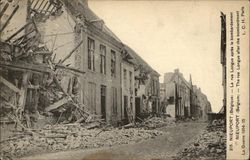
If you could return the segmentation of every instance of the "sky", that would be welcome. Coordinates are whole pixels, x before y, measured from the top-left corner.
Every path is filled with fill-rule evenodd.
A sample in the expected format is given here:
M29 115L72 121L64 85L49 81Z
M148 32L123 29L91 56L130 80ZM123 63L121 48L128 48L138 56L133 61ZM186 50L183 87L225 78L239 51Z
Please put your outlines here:
M161 75L160 82L163 82L163 75L167 72L173 72L175 68L179 68L180 72L182 72L187 81L191 73L193 83L199 87L203 93L207 95L208 99L211 103L213 112L218 112L222 105L222 67L220 63L220 16L221 6L213 2L195 1L186 1L188 2L177 1L107 1L89 0L89 6L121 40L132 48Z

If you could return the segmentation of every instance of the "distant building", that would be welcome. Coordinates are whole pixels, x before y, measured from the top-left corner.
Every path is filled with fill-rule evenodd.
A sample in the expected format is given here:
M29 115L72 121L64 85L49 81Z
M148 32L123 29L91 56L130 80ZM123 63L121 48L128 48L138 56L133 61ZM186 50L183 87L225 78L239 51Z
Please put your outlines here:
M168 113L173 117L179 118L184 117L189 117L191 116L190 109L190 85L184 78L182 74L182 72L181 74L177 68L174 72L175 73L170 72L165 74L164 77L164 82L166 86L166 97L168 101L167 111L167 115Z
M166 96L166 90L165 83L160 83L160 102L161 102L160 106L160 110L162 113L166 113L166 108L168 104L168 102Z
M135 101L136 115L147 114L153 114L151 113L157 114L161 112L160 109L160 87L159 78L160 74L158 73L146 62L133 50L130 47L126 46L125 48L133 58L132 60L134 64L135 70Z
M42 46L53 54L51 60L51 65L60 65L69 66L72 70L76 70L82 74L68 73L64 70L56 70L60 85L66 93L70 95L74 93L77 103L81 104L83 110L98 115L107 122L113 124L120 122L129 122L134 121L136 117L136 113L155 113L159 112L160 96L159 74L153 69L135 52L128 46L122 43L120 39L105 25L104 21L100 18L89 8L87 0L81 0L67 1L69 0L55 1L45 0L40 3L39 0L24 0L20 2L20 7L18 11L22 16L19 20L21 29L26 23L33 23L36 27L29 35L38 34L34 36L39 37L39 42L35 42ZM17 29L4 36L3 40L6 40L19 29ZM51 6L50 17L46 15L49 7ZM46 60L40 58L41 63ZM14 28L8 28L7 26L8 31ZM15 40L11 39L10 44ZM44 108L51 104L46 104ZM52 6L55 4L58 8Z
M197 119L201 119L205 121L207 120L207 112L211 112L211 107L210 103L207 99L206 95L205 95L201 92L200 88L197 88L197 86L192 84L192 80L190 75L190 82L187 82L184 77L182 73L180 73L178 69L174 69L176 70L173 72L169 72L164 74L164 82L161 86L161 100L166 100L167 101L166 110L166 114L167 114L178 119L181 118L190 118L192 117Z

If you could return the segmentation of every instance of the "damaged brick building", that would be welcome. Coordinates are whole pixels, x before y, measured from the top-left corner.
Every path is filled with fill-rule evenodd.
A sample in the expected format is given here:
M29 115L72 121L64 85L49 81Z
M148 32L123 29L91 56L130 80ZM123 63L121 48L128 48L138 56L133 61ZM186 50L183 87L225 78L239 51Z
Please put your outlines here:
M173 72L169 72L164 74L164 83L161 84L161 95L163 96L160 98L165 100L167 104L165 108L165 112L170 116L178 119L183 118L190 118L192 117L196 119L200 119L205 121L209 118L207 118L207 113L211 112L211 105L209 101L207 99L206 95L201 92L200 88L197 88L197 86L192 84L192 79L190 74L190 78L189 82L186 81L183 75L179 70L180 69L175 69L175 71Z
M156 71L146 62L132 49L128 46L125 46L125 48L130 54L132 58L132 60L130 60L134 63L135 77L135 106L135 111L137 116L140 117L146 116L149 114L157 114L161 113L160 106L160 87L159 78L160 74Z
M4 102L13 107L22 108L28 108L35 105L35 111L39 110L40 114L50 112L59 117L63 115L67 117L66 121L70 122L73 119L79 122L86 120L90 116L102 119L106 122L116 125L119 122L129 123L134 121L136 113L142 112L142 102L145 101L144 108L149 112L158 112L159 105L160 101L159 96L159 74L154 70L135 52L121 41L89 7L87 0L77 0L73 1L61 0L29 0L17 1L13 0L12 2L2 1L1 21L1 87L7 86L6 92L11 92L11 94L5 93ZM10 101L10 95L17 95L15 101Z

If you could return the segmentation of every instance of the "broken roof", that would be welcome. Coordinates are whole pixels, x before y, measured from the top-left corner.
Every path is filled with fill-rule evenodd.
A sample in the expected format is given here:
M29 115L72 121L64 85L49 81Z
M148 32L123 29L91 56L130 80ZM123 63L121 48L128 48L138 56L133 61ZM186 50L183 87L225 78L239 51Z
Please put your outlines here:
M122 41L105 25L104 21L100 18L89 8L87 0L79 0L75 1L70 1L74 8L72 8L68 7L68 8L72 14L77 15L83 15L84 19L89 23L93 25L97 28L102 32L115 40L122 45L124 45L124 49L128 51L129 54L133 57L136 62L135 64L141 64L146 70L151 72L158 76L160 76L161 75L157 72L146 62L132 49L128 46L122 43ZM65 0L63 1L68 4L69 2Z
M184 78L182 73L178 72L167 72L169 73L165 73L164 76L164 83L168 83L172 81L173 81L174 76L179 75L179 76L182 80L185 85L190 88L191 86L191 84L187 82L185 78Z
M134 59L135 63L136 64L140 64L148 71L152 72L158 76L160 76L160 74L156 71L145 61L131 48L125 44L124 43L124 47Z
M92 24L99 29L105 34L114 39L118 42L121 43L121 40L106 26L103 20L99 17L89 8L87 0L80 0L70 1L64 0L64 2L65 4L69 4L70 3L73 7L74 8L68 7L67 7L70 11L70 12L76 16L80 14L81 15L83 16L85 20L91 24ZM66 5L67 6L69 5Z

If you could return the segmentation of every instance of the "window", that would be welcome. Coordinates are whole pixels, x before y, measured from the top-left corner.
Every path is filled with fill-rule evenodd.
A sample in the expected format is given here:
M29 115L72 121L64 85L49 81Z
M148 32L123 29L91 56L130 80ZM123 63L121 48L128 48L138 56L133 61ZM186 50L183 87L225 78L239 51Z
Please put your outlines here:
M104 45L100 45L100 61L101 59L100 66L100 71L102 74L106 74L106 47Z
M117 115L117 89L118 88L112 87L112 99L113 97L112 104L112 110L114 115Z
M129 75L130 87L130 91L132 88L132 84L133 86L132 81L132 73L133 72L129 71Z
M111 50L111 76L114 77L116 76L116 55L115 51Z
M125 68L123 71L124 87L127 87L127 72Z
M152 92L154 95L158 95L158 85L156 80L151 81L153 82L152 86L153 88L152 87Z
M95 43L93 39L89 38L88 39L88 69L95 71L95 57L94 53L95 47Z

